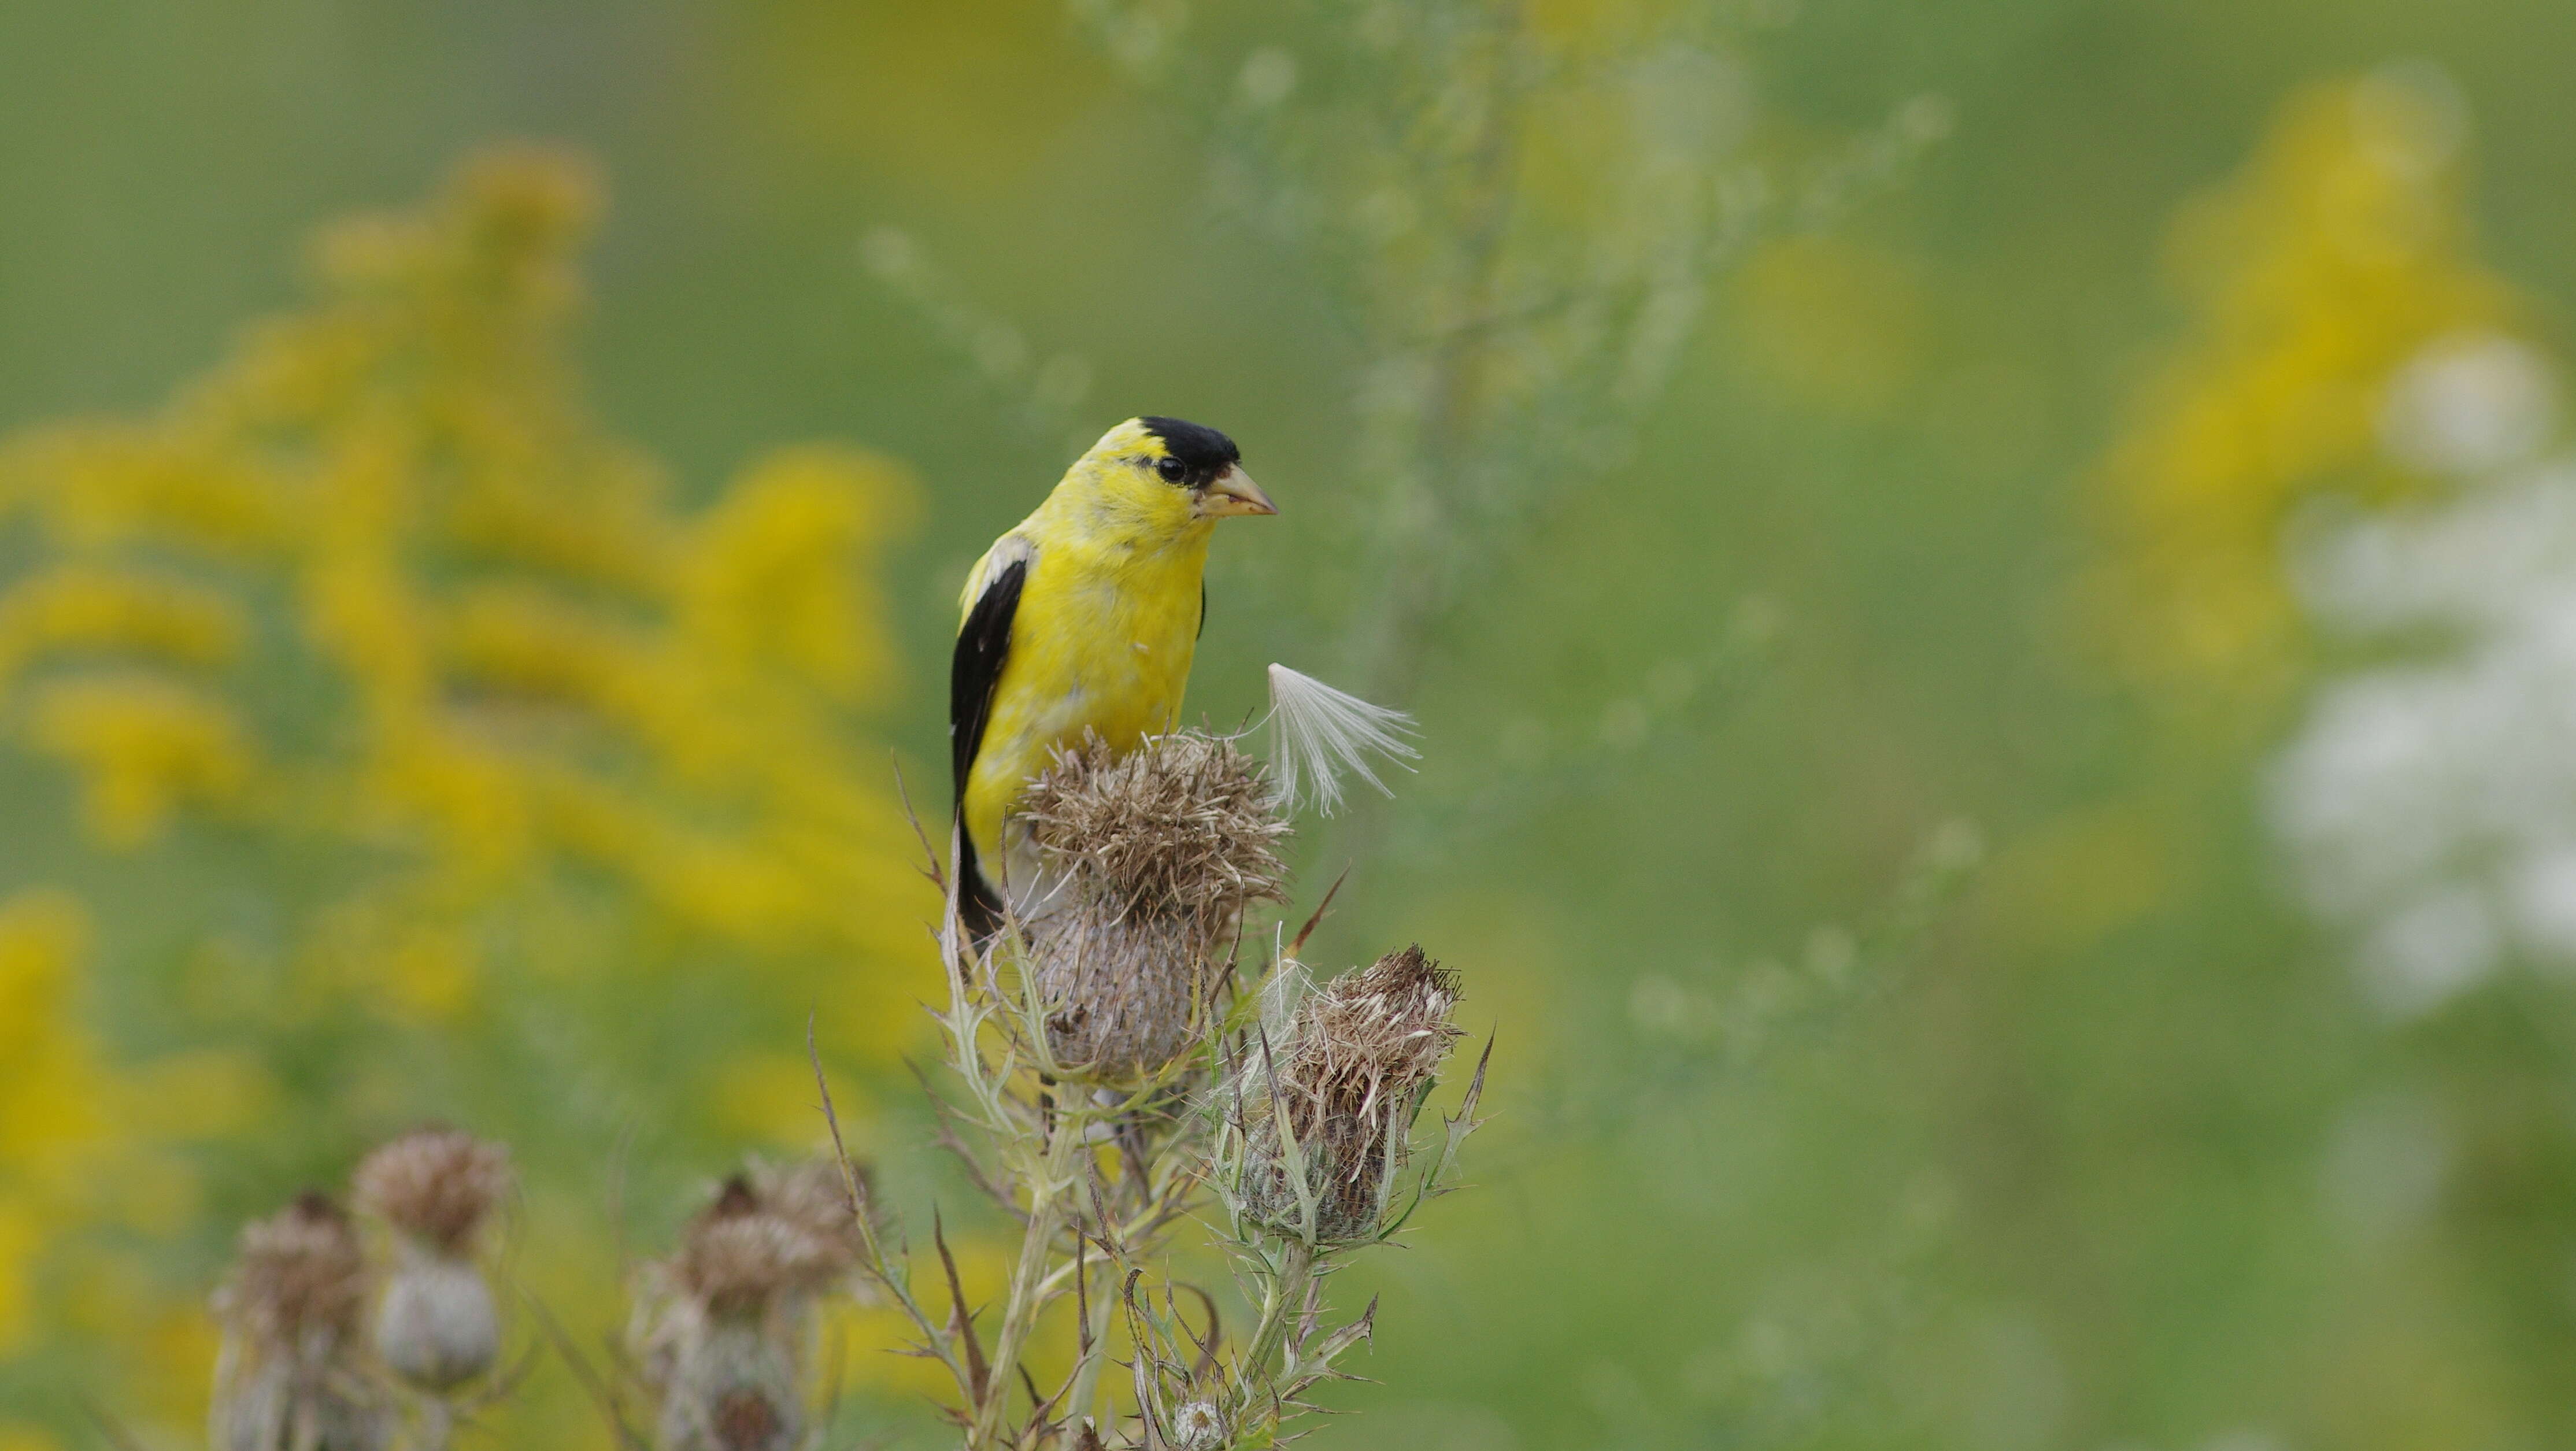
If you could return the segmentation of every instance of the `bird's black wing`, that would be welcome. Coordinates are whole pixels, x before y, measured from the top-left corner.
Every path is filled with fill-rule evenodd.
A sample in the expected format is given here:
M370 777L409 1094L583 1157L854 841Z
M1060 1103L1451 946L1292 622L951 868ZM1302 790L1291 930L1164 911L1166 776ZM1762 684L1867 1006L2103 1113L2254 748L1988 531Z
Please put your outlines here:
M1207 586L1202 578L1202 587L1201 612L1196 633L1194 639L1203 638L1207 614Z
M950 729L960 861L960 914L964 924L979 940L990 936L1000 923L1000 902L980 871L973 842L963 829L963 813L969 776L989 721L994 694L1008 654L1017 607L1025 583L1029 560L1025 555L999 568L987 582L960 630L952 659Z

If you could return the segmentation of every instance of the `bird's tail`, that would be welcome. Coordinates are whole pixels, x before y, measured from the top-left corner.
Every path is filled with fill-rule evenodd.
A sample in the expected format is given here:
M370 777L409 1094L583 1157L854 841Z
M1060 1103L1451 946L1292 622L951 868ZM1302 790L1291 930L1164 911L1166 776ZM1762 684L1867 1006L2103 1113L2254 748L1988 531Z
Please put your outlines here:
M981 871L975 845L963 822L961 813L954 826L958 847L957 905L960 923L973 947L980 952L1001 929L1003 917L1000 898Z

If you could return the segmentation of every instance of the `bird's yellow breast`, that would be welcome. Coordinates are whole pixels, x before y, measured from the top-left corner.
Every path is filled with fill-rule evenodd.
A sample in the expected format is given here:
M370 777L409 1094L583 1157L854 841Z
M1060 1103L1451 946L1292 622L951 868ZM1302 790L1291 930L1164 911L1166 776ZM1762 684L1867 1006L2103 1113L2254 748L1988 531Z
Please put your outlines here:
M1210 530L1204 525L1157 537L1131 531L1070 528L1043 510L1015 533L1033 548L982 745L971 766L964 801L966 825L988 872L998 872L1010 858L1004 820L1030 778L1047 768L1052 750L1078 745L1088 730L1122 751L1177 725L1203 608L1202 580Z

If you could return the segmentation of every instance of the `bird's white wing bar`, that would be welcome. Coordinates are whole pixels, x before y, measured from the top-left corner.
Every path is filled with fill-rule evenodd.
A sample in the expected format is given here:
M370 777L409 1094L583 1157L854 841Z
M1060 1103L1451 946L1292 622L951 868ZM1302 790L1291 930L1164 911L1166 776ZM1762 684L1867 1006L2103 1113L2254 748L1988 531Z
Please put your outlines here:
M1271 700L1272 761L1279 796L1291 813L1310 805L1328 817L1341 805L1343 773L1353 773L1384 794L1393 795L1371 766L1370 756L1381 756L1399 765L1420 755L1406 738L1416 733L1410 715L1374 704L1274 662L1268 669Z

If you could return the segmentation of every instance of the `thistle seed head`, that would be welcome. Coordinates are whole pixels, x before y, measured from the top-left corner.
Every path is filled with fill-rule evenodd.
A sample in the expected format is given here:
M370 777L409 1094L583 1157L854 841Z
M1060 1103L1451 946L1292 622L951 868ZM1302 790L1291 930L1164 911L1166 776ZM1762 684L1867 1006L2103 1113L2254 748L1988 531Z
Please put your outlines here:
M1223 1442L1225 1433L1223 1419L1217 1407L1209 1401L1193 1400L1181 1404L1171 1414L1168 1438L1173 1451L1212 1451Z
M1282 899L1286 873L1275 846L1288 832L1260 766L1225 741L1191 732L1157 737L1122 755L1092 736L1031 783L1018 810L1045 864L1037 904L1025 922L1052 1055L1068 1071L1111 1078L1151 1071L1179 1055L1199 1032L1213 975L1210 960L1251 901Z
M836 1164L815 1158L775 1164L753 1159L744 1175L758 1204L826 1245L839 1246L844 1267L854 1259L859 1245L858 1224L850 1202L848 1187Z
M1407 1099L1434 1076L1460 1032L1448 1020L1461 994L1456 975L1428 958L1418 944L1384 956L1368 968L1330 980L1301 1007L1289 1082L1358 1095L1363 1103L1392 1096Z
M1031 782L1018 809L1037 844L1079 872L1075 886L1152 917L1231 913L1251 899L1279 896L1286 873L1273 848L1291 829L1271 809L1268 784L1259 765L1223 739L1185 732L1151 738L1136 750L1120 754L1093 735L1078 749L1058 753L1050 769Z
M232 1275L216 1296L216 1311L227 1327L261 1352L285 1352L320 1341L335 1345L355 1333L367 1291L366 1267L357 1235L345 1211L319 1190L307 1190L276 1215L244 1226Z
M846 1231L817 1226L813 1205L799 1196L776 1201L764 1199L750 1174L738 1174L727 1180L712 1203L693 1221L670 1268L673 1285L719 1319L759 1316L778 1297L818 1290L851 1267L854 1252Z
M394 1409L371 1389L357 1355L356 1333L367 1290L367 1272L357 1235L345 1212L319 1191L307 1191L278 1214L244 1227L234 1269L213 1302L225 1335L217 1360L209 1439L221 1451L381 1451L393 1436Z
M474 1233L495 1205L511 1191L513 1176L508 1148L454 1130L424 1128L382 1145L361 1162L352 1178L356 1203L442 1255L455 1256L469 1252Z
M660 1397L658 1420L662 1451L791 1451L804 1433L804 1354L812 1323L812 1295L853 1267L860 1233L836 1167L811 1161L777 1167L756 1162L728 1179L688 1227L676 1255L645 1270L632 1334L646 1378Z
M1249 1063L1241 1111L1246 1153L1241 1196L1254 1219L1291 1232L1310 1231L1319 1242L1347 1241L1372 1236L1381 1221L1390 1180L1403 1166L1412 1115L1459 1033L1448 1020L1460 996L1456 976L1429 960L1418 945L1384 956L1369 968L1345 974L1313 992L1298 1010L1284 1041ZM1304 1225L1304 1198L1315 1202L1314 1224Z

